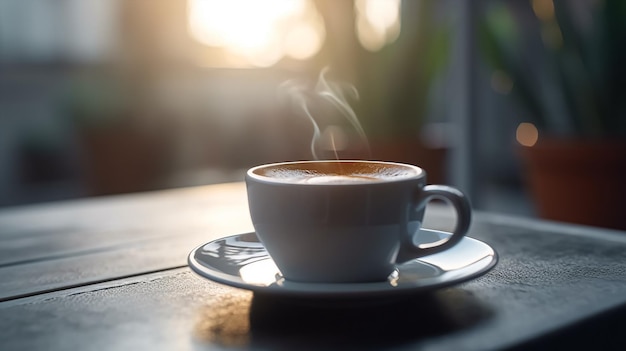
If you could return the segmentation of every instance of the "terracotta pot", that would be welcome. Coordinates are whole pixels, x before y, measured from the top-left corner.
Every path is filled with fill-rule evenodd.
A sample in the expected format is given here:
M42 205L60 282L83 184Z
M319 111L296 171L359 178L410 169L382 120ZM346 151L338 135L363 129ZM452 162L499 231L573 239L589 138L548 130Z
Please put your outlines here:
M531 147L522 147L521 154L527 170L526 179L535 202L539 216L546 219L619 229L626 229L626 142L622 141L553 140L542 141Z

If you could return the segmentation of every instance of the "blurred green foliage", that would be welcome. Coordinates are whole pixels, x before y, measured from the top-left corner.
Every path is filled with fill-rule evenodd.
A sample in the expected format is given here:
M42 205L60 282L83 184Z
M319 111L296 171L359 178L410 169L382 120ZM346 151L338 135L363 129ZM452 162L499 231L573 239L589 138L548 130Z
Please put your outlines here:
M493 68L505 72L513 81L513 92L527 111L532 121L542 130L552 135L576 137L605 138L626 137L626 40L626 0L589 0L579 1L557 0L536 0L523 3L516 1L492 1L488 3L479 27L479 38L483 56Z

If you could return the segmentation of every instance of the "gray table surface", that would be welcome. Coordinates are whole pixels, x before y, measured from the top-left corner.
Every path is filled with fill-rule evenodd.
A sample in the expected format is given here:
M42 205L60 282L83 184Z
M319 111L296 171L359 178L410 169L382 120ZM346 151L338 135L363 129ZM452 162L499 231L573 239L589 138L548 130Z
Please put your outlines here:
M626 320L626 233L622 232L481 213L476 213L469 235L490 244L500 255L500 263L482 278L431 293L363 304L325 304L272 298L214 283L192 273L186 265L186 255L196 246L216 238L252 231L243 183L236 183L0 209L0 350L108 350L131 349L169 350L240 349L382 349L435 350L544 349L587 346L621 349L626 345L626 336L619 330ZM448 231L453 223L453 212L434 204L427 212L426 227Z

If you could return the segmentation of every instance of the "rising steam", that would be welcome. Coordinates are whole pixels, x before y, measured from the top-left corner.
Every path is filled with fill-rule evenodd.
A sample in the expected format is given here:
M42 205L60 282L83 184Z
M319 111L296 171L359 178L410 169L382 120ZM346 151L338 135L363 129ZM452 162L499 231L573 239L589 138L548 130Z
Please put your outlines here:
M311 111L311 105L327 102L342 116L346 119L356 132L359 138L369 152L369 145L364 131L355 113L347 101L348 98L359 100L359 95L357 89L352 85L346 83L327 81L326 76L329 67L325 67L321 72L317 81L314 87L291 80L281 84L280 89L292 102L296 107L302 110L313 126L313 135L311 141L310 148L314 159L319 159L315 147L322 137L322 135L318 121L313 115ZM333 132L330 135L332 148L338 160L337 147ZM318 118L323 117L328 116L318 116Z

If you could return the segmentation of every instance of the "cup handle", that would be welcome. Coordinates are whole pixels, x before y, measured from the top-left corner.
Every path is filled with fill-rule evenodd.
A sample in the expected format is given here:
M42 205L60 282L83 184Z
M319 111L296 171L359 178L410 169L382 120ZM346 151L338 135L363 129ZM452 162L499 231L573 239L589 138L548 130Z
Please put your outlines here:
M449 238L429 243L417 245L413 244L413 235L407 238L408 243L403 244L408 250L407 254L414 258L434 254L448 249L457 244L465 235L468 231L471 221L471 206L467 197L459 190L453 187L442 185L426 185L418 194L416 200L416 209L420 210L425 207L430 200L437 198L445 200L453 206L457 213L457 220L455 228Z

